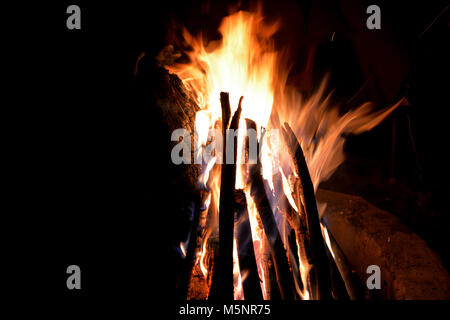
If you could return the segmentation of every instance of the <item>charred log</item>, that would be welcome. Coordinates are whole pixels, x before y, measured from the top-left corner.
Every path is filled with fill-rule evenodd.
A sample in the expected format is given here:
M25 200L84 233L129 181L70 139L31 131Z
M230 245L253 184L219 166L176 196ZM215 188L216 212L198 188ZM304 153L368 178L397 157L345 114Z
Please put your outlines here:
M188 296L189 282L192 276L192 273L195 261L195 256L198 243L197 239L201 238L201 229L199 225L199 221L202 209L203 200L201 196L206 194L203 191L199 196L195 202L194 215L193 223L186 252L183 269L181 273L178 293L180 300L186 300Z
M231 113L229 98L229 94L222 92L220 96L222 111L222 124L223 142L224 158L228 150L232 138L233 140L233 154L234 156L233 163L229 163L227 158L222 165L219 207L219 246L217 259L214 264L213 277L209 300L233 300L234 295L233 274L233 250L234 228L234 197L236 177L236 162L237 136L227 134L228 125ZM240 117L242 96L238 108L231 121L230 128L237 131Z
M242 190L237 190L235 195L236 199L236 204L237 238L237 248L244 295L246 300L254 301L263 299L260 284L261 281L259 277L255 255L254 251L252 235L245 195Z
M313 185L302 149L294 133L286 122L282 129L283 137L288 147L289 154L291 155L296 173L299 178L299 186L296 188L298 207L304 209L304 214L300 217L305 220L306 230L306 239L310 249L308 257L311 265L311 269L309 274L312 284L312 294L314 299L331 299L329 264L323 237L321 231L319 218Z

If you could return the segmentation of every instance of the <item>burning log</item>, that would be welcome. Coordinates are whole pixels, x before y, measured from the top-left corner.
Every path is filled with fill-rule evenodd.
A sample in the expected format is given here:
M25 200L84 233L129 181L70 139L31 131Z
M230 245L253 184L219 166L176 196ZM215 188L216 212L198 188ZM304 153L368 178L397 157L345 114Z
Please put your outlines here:
M282 295L280 291L280 288L277 281L276 272L274 261L272 255L270 255L266 261L266 270L267 275L266 280L266 285L268 285L270 294L269 296L271 301L281 301L282 299ZM266 237L266 244L268 244L268 241Z
M237 190L235 194L236 198L236 219L238 223L237 228L237 246L242 283L245 300L264 300L260 288L260 283L261 281L259 277L255 256L252 236L245 194L242 190Z
M301 265L306 269L312 264L309 244L307 240L305 221L301 217L304 213L304 209L302 204L296 201L299 210L298 214L291 206L287 206L284 210L280 211L286 218L293 232L289 236L289 243L290 249L293 254L293 259L297 262L301 262L298 266L299 270L298 269L299 274L294 273L295 279L298 284L299 289L304 293L306 288L312 288L311 282L309 277L306 279L302 279L300 272ZM283 194L280 200L288 203L287 197ZM297 252L301 253L300 258L297 253Z
M189 282L191 278L194 265L195 261L195 255L197 247L197 239L201 237L201 229L199 225L199 222L202 208L202 204L204 201L205 192L200 192L195 202L194 214L193 223L190 234L188 246L186 251L186 255L184 261L184 267L181 273L179 291L179 296L180 300L186 300L188 296Z
M289 232L288 241L289 249L291 257L291 265L298 264L299 259L297 241L296 230L292 229L291 230L290 234ZM304 286L301 280L300 268L301 267L297 265L297 270L293 270L294 274L294 280L295 280L298 287L303 293L304 289Z
M234 295L233 272L233 250L234 228L234 197L236 177L237 136L227 134L227 130L231 112L229 97L228 93L221 92L220 96L222 111L222 131L224 139L223 144L223 157L227 152L227 147L232 137L234 139L234 160L232 164L227 161L222 165L219 208L219 245L217 259L214 263L213 278L209 298L211 300L233 300ZM241 107L242 97L241 97L238 108L231 121L230 129L237 130L242 109Z
M312 286L312 294L314 299L331 299L329 264L323 237L321 231L317 207L313 185L302 149L294 133L286 122L282 130L283 136L294 164L294 169L299 179L299 183L296 187L295 193L297 194L296 198L298 209L302 208L304 213L300 218L304 220L306 228L306 241L309 247L308 259L311 265L309 276Z
M269 244L267 237L264 236L262 240L263 242L263 253L261 253L262 265L264 280L264 288L266 296L269 300L276 301L281 301L281 296L280 292L279 287L276 280L276 273L274 267L271 251L272 251ZM258 223L261 223L261 227L263 228L261 221L258 218Z
M262 222L265 234L268 240L271 250L277 281L282 300L294 300L296 296L295 293L292 275L290 271L286 252L268 199L265 191L264 182L261 173L261 165L258 160L258 164L250 166L250 172L251 186L250 192ZM255 127L255 125L251 125L251 121L247 121L247 128Z
M301 264L307 265L305 261L306 255L298 256L298 250L300 246L300 252L307 252L307 245L305 245L305 228L300 219L299 215L289 203L289 201L284 191L282 184L282 177L280 172L273 175L274 189L276 208L277 212L285 217L284 223L285 233L287 236L284 241L288 254L288 261L291 267L297 292L298 292L301 298L303 298L307 284L303 284L301 274Z
M209 236L204 244L205 248L205 254L203 258L204 267L206 272L204 273L201 266L202 262L199 259L199 264L194 266L190 278L187 299L190 300L207 300L211 283L215 257L216 257L218 245L218 236L214 234ZM199 245L199 249L202 245L202 238L200 238ZM197 251L199 254L201 253Z

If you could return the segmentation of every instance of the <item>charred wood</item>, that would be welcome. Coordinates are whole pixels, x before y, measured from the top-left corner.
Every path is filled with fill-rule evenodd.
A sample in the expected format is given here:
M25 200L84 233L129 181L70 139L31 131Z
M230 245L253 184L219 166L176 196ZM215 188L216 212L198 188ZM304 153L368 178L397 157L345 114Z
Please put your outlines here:
M251 230L245 194L242 190L237 190L235 195L236 199L236 216L237 226L236 230L237 238L237 248L239 260L239 264L242 281L242 284L245 300L263 300L263 297L260 285L261 281L259 277L255 255Z
M250 166L250 181L251 179L250 193L256 206L259 215L263 225L265 234L268 240L271 250L277 281L281 296L283 300L295 300L295 290L293 277L290 271L285 248L283 243L268 199L265 191L264 182L261 173L261 165L258 160L258 164Z
M192 276L193 269L195 261L196 252L198 245L198 239L201 238L201 229L199 223L201 213L202 209L202 204L204 200L201 195L205 196L205 192L201 192L195 202L194 214L192 227L190 231L189 242L186 250L186 254L184 262L184 268L181 274L179 288L178 292L180 300L186 300L188 297L189 282Z
M236 175L236 159L237 137L226 134L230 119L231 111L228 93L221 92L220 96L222 111L222 130L224 139L223 144L224 157L232 139L234 140L232 144L234 148L234 159L233 163L227 163L230 161L225 161L222 165L219 206L219 245L217 259L214 263L213 277L209 299L225 301L233 300L234 296L233 273L233 250L234 228L234 198ZM241 111L241 107L242 97L238 107L231 121L230 129L237 130Z
M298 208L304 210L304 215L300 215L305 222L306 230L306 239L309 249L308 259L311 265L311 269L309 273L312 295L314 299L331 299L329 264L324 241L321 231L319 218L313 185L302 149L294 133L286 122L282 129L283 137L288 147L288 150L294 164L294 169L299 179L299 184L295 191L297 194Z
M328 237L330 240L330 245L334 255L334 260L338 271L344 283L349 299L354 300L363 300L365 296L364 290L358 277L355 273L352 272L352 268L350 264L339 246L333 236L329 231L328 233Z

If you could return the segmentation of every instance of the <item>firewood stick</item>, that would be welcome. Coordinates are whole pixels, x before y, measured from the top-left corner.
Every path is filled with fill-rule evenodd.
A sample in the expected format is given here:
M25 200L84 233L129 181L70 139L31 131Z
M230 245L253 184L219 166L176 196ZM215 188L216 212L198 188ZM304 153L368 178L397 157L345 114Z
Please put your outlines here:
M288 237L289 251L289 261L291 265L295 282L301 292L303 292L305 287L308 287L308 283L307 279L302 279L300 269L301 268L300 264L306 264L306 258L308 254L306 249L307 245L305 242L305 229L299 215L289 204L289 202L285 194L283 192L278 202L279 211L286 219L290 227L291 231ZM301 256L297 255L300 251Z
M278 230L270 204L265 191L264 182L261 173L261 164L259 160L256 165L251 165L249 170L251 183L250 189L250 193L256 206L259 215L263 225L264 231L270 245L272 254L272 258L277 279L277 283L283 300L291 300L295 299L295 295L293 279L292 275L290 271L286 253L280 234ZM257 127L248 120L247 119L247 128Z
M240 271L242 279L242 285L244 293L244 297L246 300L255 301L263 300L260 284L261 281L259 277L253 245L253 242L245 194L242 190L237 190L235 194L236 202L236 220L238 221L237 230L237 248L239 260Z
M307 268L312 265L312 258L311 251L307 235L306 221L305 216L305 210L302 203L299 200L298 191L300 187L299 184L299 179L296 179L294 183L294 190L298 192L293 192L292 196L296 204L299 211L297 212L290 206L288 206L287 210L281 212L285 214L288 221L291 227L295 231L295 236L300 254L297 261L305 268ZM300 274L301 282L302 286L299 287L303 291L305 287L308 290L313 287L311 279L309 272L306 278L302 278ZM285 202L289 201L286 198Z
M332 295L335 300L350 300L349 295L343 279L340 273L336 263L330 251L326 247L326 252L328 257L330 274L331 282L331 287Z
M330 245L334 255L334 259L337 268L345 285L348 295L351 300L364 300L364 288L362 288L357 276L352 272L352 268L349 263L347 259L331 233L328 230L328 236L330 240Z
M184 263L184 267L181 275L180 284L179 291L178 289L180 299L183 300L187 299L189 283L194 265L195 259L195 253L197 246L197 240L200 235L199 221L203 199L201 198L206 194L203 192L199 192L195 201L194 215L193 224L191 228L189 242L186 252Z
M267 283L269 283L270 291L270 300L273 301L279 301L283 300L283 296L280 291L280 287L277 279L276 272L276 266L274 262L274 258L273 255L270 255L267 260L267 271L268 279ZM268 242L267 238L265 242Z
M220 96L222 111L223 154L223 160L221 176L219 207L219 245L217 259L214 263L213 276L209 299L214 300L228 301L233 300L234 296L233 275L233 250L234 228L234 196L236 176L236 159L237 137L233 136L234 140L234 159L233 163L227 163L229 159L226 160L227 146L230 141L228 141L231 136L227 134L228 125L231 112L229 97L229 93L221 92ZM238 108L231 121L230 129L237 130L240 119L242 96Z
M323 237L321 232L319 218L313 185L302 149L294 133L286 122L282 130L283 136L294 164L294 169L299 178L300 185L297 189L298 195L298 200L302 203L305 215L306 228L307 234L306 234L310 249L310 260L312 264L310 274L311 282L315 284L312 290L312 295L314 299L331 299L330 282L329 264Z
M290 205L284 190L281 173L278 171L272 176L273 186L273 192L274 196L271 202L276 204L274 209L274 213L278 213L285 217L283 224L284 234L287 235L284 241L288 256L288 262L293 276L296 292L300 294L295 297L297 298L301 298L300 292L303 292L303 283L301 277L299 259L296 238L298 237L295 235L301 233L300 226L300 217Z
M263 258L262 265L264 277L265 291L268 299L272 301L281 301L281 295L277 281L276 274L273 261L272 254L271 255L272 249L270 248L269 241L265 235L262 240L263 242L263 247L262 260ZM262 222L261 225L262 228Z
M298 234L296 230L293 229L292 228L288 238L291 257L292 261L293 259L292 265L296 264L297 271L294 275L295 277L294 279L296 282L300 291L303 292L306 285L302 282L299 262L300 258L298 255L297 234Z
M251 174L252 179L251 186L251 194L264 228L265 233L272 251L272 257L277 278L277 281L280 291L283 300L293 300L295 296L292 273L290 272L285 249L275 221L273 213L265 191L264 184L260 171L257 165L251 169Z

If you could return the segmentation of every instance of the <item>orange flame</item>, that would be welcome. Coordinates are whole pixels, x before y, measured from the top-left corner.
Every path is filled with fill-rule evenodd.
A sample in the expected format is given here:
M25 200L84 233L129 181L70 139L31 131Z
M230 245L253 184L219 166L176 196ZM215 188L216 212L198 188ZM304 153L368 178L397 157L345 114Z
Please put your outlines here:
M242 279L240 271L240 267L239 262L237 248L236 238L234 238L233 245L233 268L234 290L234 299L237 300L244 300L244 295L242 285Z

